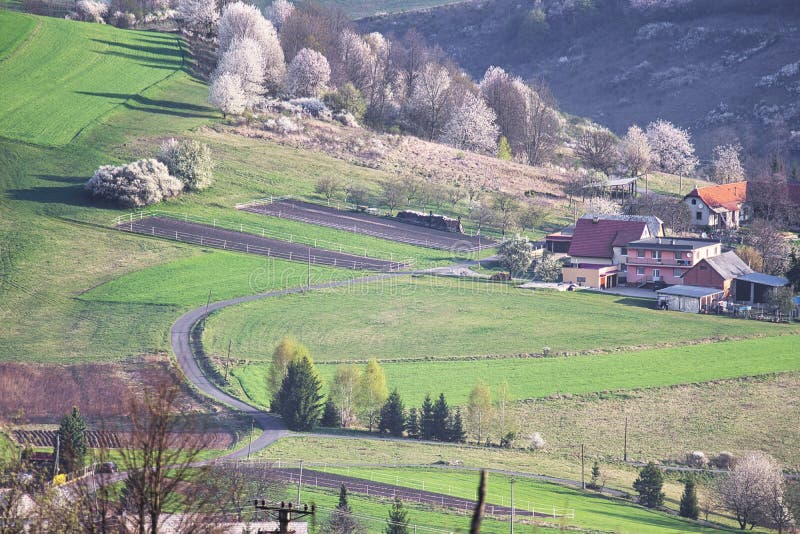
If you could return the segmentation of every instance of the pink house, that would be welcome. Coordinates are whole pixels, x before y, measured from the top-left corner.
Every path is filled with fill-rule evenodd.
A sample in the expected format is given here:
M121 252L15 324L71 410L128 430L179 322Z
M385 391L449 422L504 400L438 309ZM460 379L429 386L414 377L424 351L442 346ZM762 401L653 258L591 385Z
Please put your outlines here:
M629 285L641 285L649 283L671 285L683 284L683 274L693 266L704 259L721 255L721 245L718 241L699 239L667 238L650 238L630 242L627 246L627 281Z

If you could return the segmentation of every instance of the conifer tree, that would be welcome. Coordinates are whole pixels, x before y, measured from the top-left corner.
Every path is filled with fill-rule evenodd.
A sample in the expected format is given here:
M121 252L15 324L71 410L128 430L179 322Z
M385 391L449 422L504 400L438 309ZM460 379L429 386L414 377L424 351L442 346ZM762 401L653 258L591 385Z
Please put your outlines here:
M388 534L408 534L409 531L408 526L409 521L408 517L408 513L399 497L395 497L394 501L389 512L389 516L385 533Z
M433 408L433 433L432 438L441 441L449 441L449 433L450 409L443 393L441 393Z
M409 438L420 438L420 426L419 422L417 409L412 407L409 412L405 427Z
M508 140L505 136L501 136L499 142L497 152L497 157L502 160L511 161L512 155L511 147Z
M464 429L460 407L457 407L454 415L448 429L448 433L449 435L448 440L452 442L463 443L466 439L466 433Z
M87 426L77 407L73 407L71 413L65 416L61 421L58 432L59 442L59 467L63 473L71 473L84 467L87 450L87 443L86 436Z
M341 417L339 412L333 399L329 396L324 406L322 418L320 422L321 426L332 428L336 428L340 427Z
M352 514L351 508L349 506L347 495L347 489L343 483L340 488L339 501L338 506L331 513L327 523L321 527L320 531L325 534L357 534L366 533L366 529Z
M591 474L591 479L589 487L593 489L597 489L598 487L600 475L600 468L598 462L595 460L592 467Z
M653 462L649 462L646 466L641 469L638 477L633 485L634 489L639 493L639 503L650 508L655 508L662 505L665 496L662 490L663 486L664 477L662 472Z
M434 409L430 394L427 394L424 400L420 413L420 435L421 439L426 440L434 439L434 432L435 428L434 421Z
M321 393L322 385L312 362L306 355L299 360L290 362L287 368L287 373L282 382L279 390L272 401L273 409L279 413L290 430L305 431L313 429L320 420L323 406Z
M387 399L382 408L380 413L378 427L379 432L384 433L388 433L393 436L402 437L404 429L405 417L403 403L398 391L394 389Z
M697 519L699 515L699 509L696 488L696 484L694 478L691 477L686 480L684 490L680 502L679 516L685 517L693 519Z

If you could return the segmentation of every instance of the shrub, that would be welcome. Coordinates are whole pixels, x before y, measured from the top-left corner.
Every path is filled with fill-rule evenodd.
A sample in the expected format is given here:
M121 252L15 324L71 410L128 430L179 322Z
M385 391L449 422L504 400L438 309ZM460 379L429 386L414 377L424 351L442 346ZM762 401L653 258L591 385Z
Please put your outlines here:
M539 450L543 449L546 445L545 440L539 432L532 432L530 439L530 445L531 449L535 450Z
M687 465L697 468L704 468L708 466L709 461L704 452L700 451L693 451L686 455L686 461Z
M79 0L76 5L76 9L80 19L84 21L101 23L108 10L108 6L106 3L94 0Z
M538 261L534 270L534 277L545 282L557 282L561 277L561 262L553 255L548 254L542 257L540 261Z
M721 451L712 461L714 466L720 469L728 469L732 468L735 462L735 458L733 454L726 451Z
M331 112L323 101L317 98L298 98L290 100L290 103L299 107L303 112L316 118L331 119Z
M167 167L162 163L154 159L144 159L122 166L113 166L109 165L101 166L87 182L85 187L93 198L99 199L116 204L122 207L143 207L179 195L183 188L183 183L169 174Z
M213 175L213 163L210 148L206 145L193 140L179 140L170 138L162 144L159 160L166 165L171 174L182 181L187 190L201 190L206 188L212 183Z

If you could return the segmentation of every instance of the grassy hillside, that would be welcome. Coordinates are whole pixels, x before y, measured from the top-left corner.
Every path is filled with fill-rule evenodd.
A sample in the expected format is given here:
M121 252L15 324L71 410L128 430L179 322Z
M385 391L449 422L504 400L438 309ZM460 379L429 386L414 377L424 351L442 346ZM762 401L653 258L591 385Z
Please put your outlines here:
M46 146L60 146L69 142L77 133L115 107L122 105L132 109L158 106L158 102L142 96L141 92L183 68L183 52L179 39L172 36L147 32L121 32L111 27L97 24L77 23L51 18L37 18L34 23L30 17L3 11L0 15L0 26L9 30L0 41L0 57L9 56L0 65L0 91L4 95L0 103L0 132L3 137ZM24 40L33 31L32 39Z

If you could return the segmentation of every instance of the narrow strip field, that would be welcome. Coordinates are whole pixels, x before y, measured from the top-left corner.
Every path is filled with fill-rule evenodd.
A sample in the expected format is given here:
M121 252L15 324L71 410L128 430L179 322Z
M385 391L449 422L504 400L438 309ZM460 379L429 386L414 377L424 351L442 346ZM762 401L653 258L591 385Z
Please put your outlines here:
M395 271L408 266L404 263L352 255L240 232L164 217L149 217L121 223L116 227L121 230L170 239L182 242L226 250L272 257L318 265L358 270Z
M283 199L267 203L254 203L241 206L241 210L323 226L424 247L462 252L470 252L495 246L496 242L490 238L448 232L409 224L390 217L381 217L355 212L346 208L332 207L290 199Z

